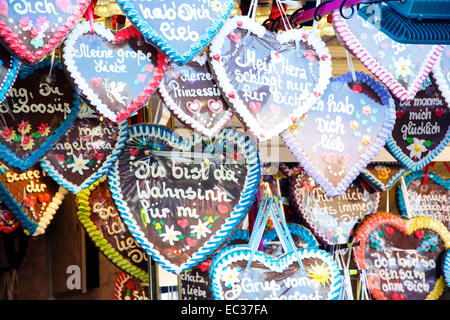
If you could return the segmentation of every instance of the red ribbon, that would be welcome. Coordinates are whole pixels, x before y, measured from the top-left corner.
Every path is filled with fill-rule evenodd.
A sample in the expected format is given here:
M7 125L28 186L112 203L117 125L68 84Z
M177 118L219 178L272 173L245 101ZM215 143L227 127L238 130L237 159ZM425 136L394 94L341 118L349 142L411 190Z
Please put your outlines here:
M430 168L434 166L435 164L436 163L432 162L428 164L423 168L424 172L424 176L423 180L422 185L425 185L428 181L429 176L429 172Z
M93 25L94 19L94 10L95 4L93 0L89 5L84 15L84 18L90 22L91 30L91 35L94 35L94 23Z

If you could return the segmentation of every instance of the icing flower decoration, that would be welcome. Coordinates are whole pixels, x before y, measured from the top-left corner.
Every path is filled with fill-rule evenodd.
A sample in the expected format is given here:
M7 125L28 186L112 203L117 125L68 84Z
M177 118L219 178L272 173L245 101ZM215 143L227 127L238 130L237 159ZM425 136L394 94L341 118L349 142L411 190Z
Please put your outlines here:
M0 0L0 14L6 16L8 16L8 2L7 4L6 0Z
M315 52L311 50L308 50L304 52L304 56L308 61L313 62L316 58L316 54Z
M356 120L352 120L350 123L350 125L351 129L355 130L359 128L359 122Z
M198 224L196 225L190 226L191 230L192 228L191 233L196 234L196 238L199 239L200 239L203 237L207 237L207 233L211 233L211 231L208 227L208 225L211 223L208 221L202 222L199 218L198 220Z
M15 135L15 130L14 132L13 127L5 127L4 129L3 127L2 134L1 132L3 138L7 141L10 142L13 138Z
M425 145L426 140L425 139L413 138L413 142L405 149L408 149L410 152L410 158L416 157L419 159L421 159L423 153L429 150L427 148Z
M162 241L166 242L167 240L172 247L174 245L174 241L178 241L180 240L179 237L181 234L181 232L174 230L174 225L168 227L166 223L164 226L165 228L165 232L163 232L159 235L162 237Z
M368 105L366 105L362 107L362 110L363 114L367 115L371 114L371 107Z
M223 282L224 280L225 285L227 288L231 288L234 284L239 282L240 281L239 277L239 273L241 270L240 266L235 268L224 268L223 272L222 270L221 278Z
M385 240L381 237L384 235L384 231L382 231L382 235L380 235L377 231L373 231L370 235L369 238L370 242L370 246L371 248L375 248L378 251L383 251L385 248Z
M163 151L164 149L164 144L158 142L154 142L153 145L152 149L156 151Z
M31 150L34 145L34 140L31 135L27 135L25 134L21 137L20 144L24 150Z
M371 142L371 137L368 135L363 135L362 138L362 143L365 145L369 145Z
M28 134L31 129L31 124L27 121L22 120L20 124L18 126L18 131L23 134Z
M30 37L34 39L38 37L39 34L37 29L33 27L31 30L31 32Z
M83 170L87 170L89 168L85 165L89 162L89 159L84 159L81 153L79 156L73 155L73 160L71 163L67 164L67 168L70 169L72 169L72 173L78 172L81 176L83 174Z
M210 6L214 12L220 12L222 9L222 5L220 1L221 0L211 0L209 6L210 4Z
M43 24L47 22L47 17L45 16L39 16L36 20L36 26L39 27L43 25Z
M393 62L393 65L395 69L394 73L396 78L401 77L405 78L411 75L413 66L411 60L400 55L399 59Z
M19 20L19 26L23 31L27 31L31 29L32 25L30 19L28 17L24 17Z
M419 251L428 252L432 252L436 251L436 248L439 242L438 237L435 235L426 238L421 244L417 250Z
M48 136L48 135L50 131L49 125L46 123L44 123L40 122L42 123L38 126L37 131L42 137Z

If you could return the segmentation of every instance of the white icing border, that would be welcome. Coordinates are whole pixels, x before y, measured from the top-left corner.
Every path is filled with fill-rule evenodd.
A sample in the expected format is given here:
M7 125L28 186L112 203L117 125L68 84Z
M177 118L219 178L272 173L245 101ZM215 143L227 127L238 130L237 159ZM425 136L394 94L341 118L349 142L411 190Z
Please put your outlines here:
M432 74L436 81L436 83L444 98L444 99L450 103L450 84L445 77L445 76L441 69L441 63L443 63L443 60L442 55L445 53L442 53L432 69ZM450 50L450 46L446 46L447 50ZM448 103L447 107L450 108L450 106ZM449 67L448 65L449 69L450 71L450 65ZM450 57L448 60L450 61Z
M32 235L33 236L37 236L45 233L47 226L49 225L60 206L65 197L65 196L68 192L68 190L61 186L59 186L59 188L56 194L54 195L52 200L48 205L45 211L41 217L36 229Z

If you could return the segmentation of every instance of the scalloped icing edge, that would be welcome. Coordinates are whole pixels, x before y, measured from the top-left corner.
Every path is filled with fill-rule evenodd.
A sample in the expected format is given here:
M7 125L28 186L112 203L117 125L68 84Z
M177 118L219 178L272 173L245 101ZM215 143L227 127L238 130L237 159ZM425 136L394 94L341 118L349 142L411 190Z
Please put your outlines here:
M182 122L192 129L202 134L212 137L219 131L225 127L232 119L234 115L230 108L226 112L214 126L210 128L207 128L199 122L185 112L183 110L173 99L170 95L163 81L161 81L158 91L166 107ZM205 64L206 60L202 63L197 61L200 59L198 55L193 58L191 62L193 61L201 66ZM200 57L207 57L206 53Z
M436 83L444 98L447 102L447 107L450 107L450 88L449 81L447 80L440 67L443 59L442 58L442 54L441 54L432 69L432 74L436 81ZM450 70L450 65L449 68Z
M157 66L155 66L155 72L149 81L143 92L121 111L117 114L110 110L107 105L103 103L96 93L90 87L78 69L74 62L74 46L76 41L85 34L91 32L91 24L87 21L83 21L77 25L64 42L63 52L62 56L67 73L77 86L79 91L85 96L91 106L95 107L100 113L109 119L114 122L120 122L128 117L135 111L145 106L146 102L151 98L151 96L156 90L159 85L167 66L167 59L161 52L157 50ZM100 23L94 21L94 32L101 37L109 42L114 44L123 42L116 42L113 32Z
M372 184L381 192L383 192L392 188L399 179L408 171L406 168L402 167L396 174L391 177L386 185L379 180L376 176L372 174L369 170L365 169L361 172L362 176L365 178Z
M303 201L300 190L304 187L300 185L300 177L293 179L290 183L290 189L291 197L294 209L299 214L301 219L302 219L312 232L318 239L322 243L330 245L331 244L327 241L327 237L319 230L315 229L315 222L311 220L310 216L304 213L303 202L299 203L298 199L301 199ZM371 212L369 212L366 216L370 215L374 213L378 210L379 204L381 197L378 191L376 194L376 199L373 200L374 206Z
M5 99L7 94L9 90L13 85L16 79L19 72L20 62L15 56L11 55L12 64L5 79L5 83L3 85L0 90L0 102L1 102Z
M247 245L235 245L223 249L215 256L210 268L211 288L213 295L216 300L223 300L223 293L220 285L221 271L228 265L234 262L241 261L249 261L252 249ZM317 248L297 249L297 251L303 259L312 258L324 260L331 269L332 284L330 287L327 300L339 300L342 287L341 275L337 264L331 255L325 251ZM258 262L271 270L271 271L281 273L285 271L289 266L297 261L296 255L292 253L285 255L278 259L268 256L262 252L255 250L254 255L253 262Z
M333 19L333 26L339 38L344 42L346 47L356 56L361 63L383 83L396 97L402 101L408 101L413 100L418 91L442 52L444 47L443 45L433 45L422 65L416 77L412 82L411 88L405 89L394 77L391 72L386 69L363 47L350 29L344 18L340 15L339 10L335 10L332 15Z
M113 165L108 175L108 180L112 197L121 216L135 240L157 263L167 270L176 274L189 270L203 260L223 243L224 243L231 233L240 223L253 203L260 180L261 174L261 169L258 151L255 144L251 138L243 133L236 130L224 128L217 134L216 139L230 139L239 145L247 161L247 175L244 187L241 193L240 199L234 208L233 212L217 232L185 262L179 266L174 265L160 254L148 240L142 230L137 224L126 202L124 201L119 180L118 159ZM195 134L184 140L174 132L162 126L139 124L137 125L129 126L129 140L144 135L158 138L163 140L174 146L178 149L187 149L194 144L202 140L202 136Z
M91 210L89 203L89 199L92 192L97 186L106 180L106 176L104 176L76 195L76 200L78 209L77 211L77 215L80 221L92 240L107 258L128 274L133 276L144 282L148 282L149 276L147 271L141 269L133 264L119 252L110 245L97 227L90 218Z
M19 37L8 27L4 21L0 21L0 30L2 41L6 43L6 47L21 59L28 64L33 64L37 63L46 55L58 47L64 40L83 16L89 5L92 0L77 0L77 4L72 15L68 17L62 26L58 28L51 39L39 50L34 53L28 50Z
M40 148L32 152L29 157L23 159L17 156L12 150L2 143L0 141L0 158L12 167L18 168L23 171L27 170L39 161L53 146L56 142L68 129L71 125L74 119L76 119L82 103L82 101L74 91L73 95L74 99L72 103L71 112L67 115L67 119L61 122L60 126L56 128L54 134L48 137L40 146ZM18 77L21 79L25 79L33 73L50 65L51 63L50 59L46 59L32 66L22 66L19 72ZM55 58L53 66L55 68L62 69L62 65L59 59Z
M117 0L117 2L124 13L130 21L143 36L145 38L149 40L169 57L174 62L179 65L183 65L190 61L208 45L222 27L231 14L236 2L235 0L222 0L222 5L229 6L222 16L212 21L212 25L205 30L205 34L200 36L199 40L191 44L190 50L181 54L177 52L168 44L166 40L159 36L147 22L147 21L141 18L135 7L126 0Z
M443 268L442 266L443 271L443 275L445 280L445 284L446 282L447 286L450 286L450 250L447 250L447 251L444 257Z
M354 247L354 260L360 269L366 269L365 258L365 251L366 241L373 230L380 225L387 224L394 227L406 235L411 235L415 230L427 228L438 233L444 243L446 249L450 249L450 231L440 222L434 219L427 217L414 217L410 219L405 219L397 215L391 213L379 212L365 219L356 231L354 240L355 242L359 241L360 243L359 247ZM445 285L444 277L442 275L436 280L435 285L426 298L426 300L436 300L442 295ZM379 288L374 286L376 282L373 275L368 274L369 289L373 297L378 300L387 300L387 298Z
M76 185L68 180L58 172L47 158L47 156L44 156L40 163L43 170L60 185L64 187L73 193L76 194L85 189L100 178L105 174L107 174L114 161L116 161L124 146L127 139L128 131L128 126L126 120L121 120L118 125L118 138L114 147L112 151L106 158L103 164L99 169L86 179L84 181L81 185Z
M214 56L221 55L221 49L226 39L228 39L227 35L238 27L245 29L259 37L263 37L266 32L269 33L263 26L246 16L235 16L229 19L212 42L210 48L210 57L209 62L211 66L211 70L217 79L217 83L229 105L235 111L258 140L264 141L278 135L292 124L292 117L298 118L305 113L315 104L326 89L330 81L332 75L331 62L331 56L327 47L320 37L313 32L305 31L302 29L292 29L279 34L275 34L277 39L280 43L285 43L293 41L305 42L312 47L319 57L327 57L325 60L319 59L319 79L314 87L311 91L310 95L302 104L297 106L288 116L275 127L270 129L266 128L262 128L246 105L238 95L235 89L227 75L222 60L218 61L214 59ZM231 93L236 94L235 99L229 96ZM307 40L302 37L304 34L308 35ZM238 26L237 22L242 23L242 26ZM313 92L318 93L317 97Z
M122 300L120 294L124 286L124 284L127 280L131 279L131 276L125 272L121 271L123 272L120 272L116 279L114 286L114 300Z
M370 76L362 72L356 72L356 79L371 87L374 92L380 97L385 110L385 117L382 128L371 147L361 155L359 159L351 168L344 177L340 181L335 187L314 165L298 143L295 137L290 134L289 130L284 131L280 136L288 148L309 176L313 178L326 193L329 197L335 197L343 195L348 187L359 175L366 167L378 154L383 147L390 136L395 123L395 107L394 102L386 88L380 83ZM352 73L349 72L331 80L331 83L337 82L348 83L352 82Z
M445 189L450 190L450 179L443 178L437 174L430 170L429 173L428 178L434 182L445 188ZM406 206L402 189L399 185L397 188L397 203L399 211L402 216L406 218L407 216L406 210ZM425 174L424 170L420 170L409 173L404 178L406 188L410 182L416 179L423 179Z

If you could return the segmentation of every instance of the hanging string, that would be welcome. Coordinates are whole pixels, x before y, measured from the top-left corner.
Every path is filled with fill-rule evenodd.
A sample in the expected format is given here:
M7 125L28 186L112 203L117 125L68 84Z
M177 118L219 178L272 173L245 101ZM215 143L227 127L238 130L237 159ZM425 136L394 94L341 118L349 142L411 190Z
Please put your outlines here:
M258 1L259 0L252 0L252 2L250 4L249 9L247 15L250 19L255 20L257 11Z
M276 2L276 4L281 15L281 19L283 23L285 30L288 30L293 29L293 28L288 18L287 13L284 7L283 2L282 4L280 0L275 0Z
M348 50L345 50L346 52L347 61L349 69L352 75L352 79L355 84L357 82L356 75L352 59L350 54Z
M51 61L50 68L48 76L48 80L51 81L52 72L54 64L55 54L55 50L53 50L52 53L51 57Z
M312 31L317 34L318 24L320 22L315 19L313 19ZM321 0L316 0L316 8L321 4Z
M389 189L387 189L386 192L386 212L388 213L390 212L389 203L390 202L389 197Z

